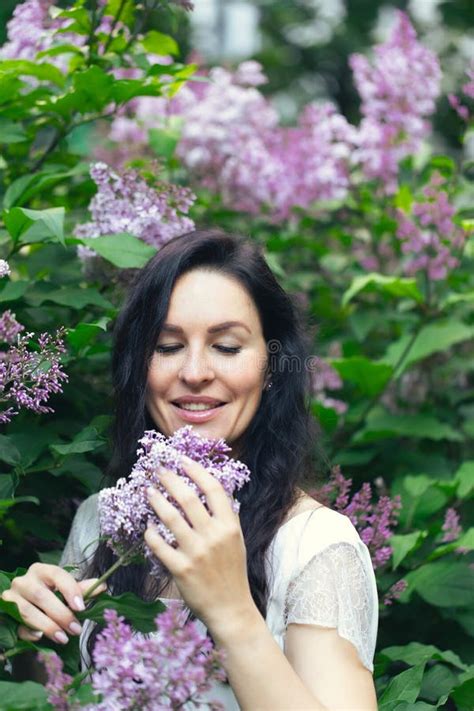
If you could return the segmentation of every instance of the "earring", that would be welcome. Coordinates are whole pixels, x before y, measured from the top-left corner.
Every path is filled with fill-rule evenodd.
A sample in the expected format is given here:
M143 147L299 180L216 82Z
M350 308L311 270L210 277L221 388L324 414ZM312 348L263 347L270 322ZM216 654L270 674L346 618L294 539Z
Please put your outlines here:
M273 385L272 381L269 381L269 382L265 389L268 391L272 386Z

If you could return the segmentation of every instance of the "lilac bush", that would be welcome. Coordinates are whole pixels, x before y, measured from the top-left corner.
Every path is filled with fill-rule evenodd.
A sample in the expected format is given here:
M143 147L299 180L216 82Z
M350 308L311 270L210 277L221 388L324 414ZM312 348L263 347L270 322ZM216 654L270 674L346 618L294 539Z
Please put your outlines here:
M214 440L200 436L189 424L179 429L168 438L162 434L153 430L146 431L144 435L139 441L141 445L137 452L138 458L129 477L118 479L116 486L103 489L99 494L99 513L101 534L107 537L109 545L117 555L124 555L132 548L136 552L150 556L155 572L160 573L160 565L149 549L143 538L147 525L151 522L168 543L173 544L175 540L174 536L159 519L149 503L146 491L149 486L156 486L166 498L170 498L166 489L160 482L160 467L164 467L178 474L199 496L202 502L206 504L205 497L183 469L180 460L183 454L191 458L205 467L222 485L231 500L234 511L238 512L239 504L232 497L233 492L243 486L250 479L250 472L242 462L230 458L227 454L231 449L223 439ZM183 513L178 503L171 499L178 509Z

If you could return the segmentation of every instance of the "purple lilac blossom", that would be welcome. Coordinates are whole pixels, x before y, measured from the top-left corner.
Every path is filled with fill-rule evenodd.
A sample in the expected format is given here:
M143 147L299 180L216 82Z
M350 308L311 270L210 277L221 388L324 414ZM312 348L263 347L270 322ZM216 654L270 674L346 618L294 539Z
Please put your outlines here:
M41 334L37 341L37 350L30 350L30 341L34 334L29 332L17 337L16 345L11 345L7 351L1 353L0 366L0 402L5 403L9 402L13 404L0 414L0 423L4 424L9 422L18 412L22 408L27 409L39 414L53 412L52 408L44 404L48 401L52 394L62 392L62 382L67 381L68 377L61 367L61 355L65 352L64 341L64 329L59 329L53 337L46 333Z
M352 480L344 477L339 466L333 466L329 482L318 489L315 493L316 498L323 503L328 502L339 512L349 517L351 521L358 531L361 539L369 549L374 570L385 565L392 554L391 546L386 545L393 534L392 528L397 525L398 518L401 507L401 498L398 494L392 499L387 496L382 496L373 504L372 497L371 485L365 481L360 490L349 499Z
M431 125L425 118L434 112L436 100L440 93L441 70L435 54L418 42L416 33L405 12L398 12L398 21L388 41L374 48L375 57L372 63L364 56L357 54L351 55L350 62L356 86L362 100L361 110L363 118L359 127L357 141L358 147L353 156L356 163L361 165L367 178L381 180L387 192L394 192L397 187L398 163L404 158L417 152Z
M335 368L322 358L315 356L311 356L309 366L311 385L311 390L313 397L325 407L333 409L340 414L342 414L347 411L347 404L340 400L327 396L326 390L338 390L343 387L343 383L339 374Z
M0 278L2 278L6 276L9 276L11 272L10 269L8 262L6 260L0 259Z
M165 611L156 617L157 632L149 637L134 632L114 610L106 610L103 615L108 626L98 635L93 654L95 670L92 674L92 687L102 700L90 707L98 711L132 711L137 708L149 711L160 711L164 709L179 709L188 703L198 708L204 703L199 697L211 688L211 683L226 679L222 666L222 653L214 649L209 638L200 633L195 622L184 623L185 611L177 602L171 602ZM223 707L215 702L210 702L210 708L217 711Z
M26 328L16 320L16 315L9 310L5 310L0 317L0 342L12 344L14 343L17 337Z
M446 509L444 521L442 526L442 530L444 533L442 540L443 543L450 542L457 540L460 536L462 532L462 529L460 525L460 519L459 515L453 507Z
M295 208L310 209L319 201L344 199L348 192L350 158L356 131L331 104L311 104L305 108L296 127L287 128L280 125L276 110L257 88L267 81L260 64L252 60L241 63L233 73L217 66L209 71L208 82L191 82L180 89L179 93L171 99L143 97L136 100L131 114L128 109L112 123L110 136L118 147L113 154L118 161L125 159L123 146L132 145L139 155L145 151L149 129L166 127L171 120L182 120L181 135L176 152L195 183L220 196L225 205L232 209L254 214L267 214L272 221L278 222L291 218Z
M467 234L460 228L456 226L453 220L455 209L449 200L448 194L445 189L445 180L437 171L431 178L430 182L422 191L423 195L422 199L413 203L410 216L400 209L397 210L398 229L396 233L401 242L402 252L408 256L403 267L406 274L413 275L420 271L425 271L431 280L441 280L446 278L449 272L459 264L459 260L452 252L462 250Z
M120 175L103 162L92 164L90 172L92 179L96 182L98 189L89 206L93 220L77 226L75 230L75 236L95 238L99 236L127 232L155 247L159 247L174 237L192 230L195 223L186 215L196 198L189 189L167 183L157 182L151 187L135 170L126 170ZM79 247L80 257L95 256L94 251L84 247Z
M386 593L383 600L383 604L387 606L392 605L394 600L398 599L404 590L408 587L408 583L405 579L401 579L392 585Z
M205 467L207 471L219 480L231 501L234 511L238 512L239 504L232 497L234 491L242 487L250 479L250 470L241 462L230 458L227 454L231 449L222 438L217 440L202 437L190 425L181 428L168 438L162 434L153 430L146 431L144 435L139 441L138 458L128 478L119 479L115 487L103 489L99 495L99 513L101 534L108 538L108 544L118 556L133 548L149 557L156 573L162 572L159 561L154 557L143 538L148 523L152 523L169 544L175 544L175 537L159 519L149 503L146 491L148 486L155 486L183 513L177 502L170 498L167 491L160 482L160 466L176 472L198 494L202 502L206 504L205 498L196 485L186 474L181 465L181 454L186 455Z
M63 662L56 652L39 652L37 656L38 661L44 665L47 676L46 689L48 693L48 701L56 711L70 711L71 707L70 701L69 688L73 680L71 676L63 671Z

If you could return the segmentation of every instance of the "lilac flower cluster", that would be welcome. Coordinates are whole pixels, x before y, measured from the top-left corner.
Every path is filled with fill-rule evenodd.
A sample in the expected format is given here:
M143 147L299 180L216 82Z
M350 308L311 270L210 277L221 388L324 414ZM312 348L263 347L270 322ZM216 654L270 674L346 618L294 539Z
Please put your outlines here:
M468 107L462 103L459 97L454 94L449 94L448 99L451 106L464 121L468 121L470 117L470 112ZM466 97L474 100L474 59L473 59L466 71L468 81L462 86L462 90Z
M442 540L443 543L450 542L457 540L460 536L462 532L462 529L460 525L460 519L459 515L453 507L446 509L444 521L442 526L442 530L444 533Z
M64 341L64 329L59 329L53 337L46 333L40 335L35 346L36 350L30 349L30 341L34 334L28 333L17 337L17 342L1 353L0 364L0 402L14 403L0 414L0 424L6 424L18 413L18 408L24 408L37 413L47 413L53 411L51 407L45 405L52 394L62 392L62 382L67 381L68 377L61 367L61 355L65 352Z
M16 315L9 310L5 310L0 317L0 342L12 344L16 341L17 336L26 328L16 320Z
M385 594L383 600L383 604L387 606L392 605L394 600L398 599L403 591L408 587L408 583L405 579L401 579L392 585Z
M453 219L455 209L449 200L448 193L444 190L445 180L439 173L434 173L429 183L423 190L423 198L412 205L412 216L407 215L403 210L398 209L397 214L398 227L396 236L400 239L402 252L407 255L407 260L404 265L404 269L407 274L412 275L420 271L425 271L431 280L445 279L449 271L455 268L459 263L459 259L454 256L453 252L462 248L466 238L465 232L454 224Z
M358 147L354 154L354 160L363 167L366 178L382 180L387 192L395 192L397 185L398 163L404 158L417 152L430 127L426 117L433 113L440 90L441 73L438 61L434 53L419 43L414 29L405 13L399 11L397 24L387 42L374 47L375 59L372 65L365 56L357 54L351 56L350 63L353 70L355 83L362 100L361 109L363 116L358 132L357 142Z
M186 474L181 464L181 455L186 455L204 466L209 473L218 479L231 500L234 510L238 511L238 502L232 499L233 492L243 486L250 479L250 472L243 463L232 459L226 454L231 449L222 438L217 440L201 437L190 425L181 428L168 438L162 434L153 430L147 431L139 441L141 445L137 452L138 458L129 477L119 479L115 487L103 489L99 495L99 513L101 534L107 537L109 545L117 555L122 555L132 548L151 557L155 572L161 572L160 564L154 557L143 539L144 533L149 522L153 523L168 543L173 544L176 538L158 518L148 501L146 490L149 485L157 487L166 498L170 498L167 491L160 482L160 467L164 467L177 473L199 496L202 502L206 504L205 498L196 485ZM173 499L169 500L184 514L178 503Z
M170 603L166 611L156 617L157 632L148 638L135 633L114 610L107 610L103 614L108 626L98 635L93 654L95 669L92 675L92 685L94 690L103 700L93 707L98 711L145 709L149 711L158 711L162 709L180 709L187 703L191 703L197 707L201 706L200 696L210 689L212 681L222 681L226 678L222 668L222 654L213 648L211 640L200 633L195 621L183 625L185 611L176 603ZM222 706L211 702L211 707L217 711Z
M315 399L325 407L334 409L337 413L342 414L347 411L348 404L338 399L327 397L326 390L340 390L343 386L342 380L336 369L324 359L317 356L311 356L311 362L309 365L311 385L311 392Z
M219 196L229 208L255 214L266 213L274 222L289 219L295 207L310 209L316 202L344 198L349 188L349 169L351 148L355 131L330 103L307 106L295 128L281 127L276 110L257 88L267 81L260 65L252 60L239 65L234 73L219 67L210 70L207 83L191 83L183 87L175 97L169 101L146 97L136 100L133 115L118 117L112 124L110 136L119 146L129 145L133 136L133 150L144 150L149 129L165 127L170 116L182 119L181 138L176 152L195 182ZM118 156L123 155L123 150L119 148Z
M201 700L202 694L209 691L212 683L226 680L222 666L223 653L213 648L211 640L199 631L196 621L185 623L186 612L177 602L171 602L165 611L156 617L155 622L157 630L149 637L134 631L115 610L104 610L105 628L98 634L93 653L92 687L98 701L81 708L85 711L134 711L138 709L145 711L162 711L166 709L181 709L188 703L199 709L203 704L212 711L222 711L221 703ZM63 662L55 652L38 654L38 659L45 664L48 679L46 685L49 703L58 711L72 711L79 708L78 702L73 701L69 689L73 678L63 672Z
M39 652L37 656L38 661L44 665L47 676L47 681L45 685L48 693L48 701L54 707L55 711L70 711L71 707L69 689L73 679L71 676L63 671L63 662L56 652Z
M11 272L10 269L8 262L6 260L0 259L0 278L2 278L6 276L9 276Z
M75 230L75 236L96 238L102 235L112 235L116 233L127 232L155 247L159 247L174 237L192 230L195 223L186 215L196 198L189 189L166 183L156 181L152 187L134 170L126 170L120 175L104 163L96 163L91 166L91 176L98 186L98 191L89 205L93 220L77 226ZM96 252L80 246L80 257L94 256Z
M353 524L357 529L362 540L367 546L370 552L374 569L381 567L388 561L392 553L391 547L386 544L393 534L392 528L397 524L399 512L401 508L401 499L399 494L392 499L387 496L381 496L373 505L371 485L367 482L363 483L362 488L349 499L353 479L346 479L342 474L339 466L333 466L329 482L321 487L316 493L317 499L323 503L326 501L331 502L336 510L349 517Z

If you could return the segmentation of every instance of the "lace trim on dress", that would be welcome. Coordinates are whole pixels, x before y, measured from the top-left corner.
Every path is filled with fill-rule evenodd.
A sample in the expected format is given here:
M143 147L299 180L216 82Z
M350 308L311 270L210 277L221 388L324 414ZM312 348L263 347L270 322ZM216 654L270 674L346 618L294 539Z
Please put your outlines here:
M330 545L315 555L289 585L286 597L284 610L285 628L291 623L312 624L337 629L339 635L354 645L364 666L373 672L373 651L371 647L370 632L373 602L367 574L355 546L347 542L339 542Z

